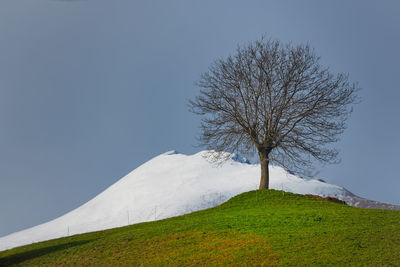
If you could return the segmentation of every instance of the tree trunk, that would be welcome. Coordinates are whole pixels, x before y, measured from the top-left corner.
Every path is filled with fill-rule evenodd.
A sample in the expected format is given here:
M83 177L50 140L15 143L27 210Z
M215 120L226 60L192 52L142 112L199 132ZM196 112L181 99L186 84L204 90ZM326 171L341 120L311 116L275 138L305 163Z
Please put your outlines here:
M265 153L261 153L261 151L259 154L260 158L261 172L261 176L259 189L268 189L269 187L269 162L268 155L265 155Z

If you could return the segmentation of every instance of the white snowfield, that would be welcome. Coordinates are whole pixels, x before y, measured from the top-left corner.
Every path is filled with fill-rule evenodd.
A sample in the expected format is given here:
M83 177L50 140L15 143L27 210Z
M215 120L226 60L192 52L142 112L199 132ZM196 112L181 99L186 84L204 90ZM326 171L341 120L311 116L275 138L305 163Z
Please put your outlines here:
M139 167L124 177L87 203L64 215L46 223L21 231L0 238L0 251L18 246L71 235L113 228L141 222L158 220L216 206L236 195L247 191L254 190L258 187L260 175L260 165L244 163L240 157L235 156L222 165L218 166L209 162L205 157L208 151L203 151L193 155L185 155L172 151L157 156ZM371 201L356 196L344 188L317 180L307 180L288 173L282 167L270 166L270 188L301 194L312 194L325 197L330 196L346 201L349 205L369 207L378 207L398 209L398 206Z

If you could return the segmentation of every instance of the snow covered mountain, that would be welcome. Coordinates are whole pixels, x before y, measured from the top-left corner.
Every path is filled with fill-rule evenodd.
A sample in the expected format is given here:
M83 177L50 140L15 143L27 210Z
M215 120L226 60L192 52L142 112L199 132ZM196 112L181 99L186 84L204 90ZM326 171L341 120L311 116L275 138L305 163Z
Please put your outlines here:
M207 208L217 206L235 195L258 188L260 168L258 164L250 164L238 156L234 156L222 165L216 166L205 159L206 150L193 155L185 155L172 151L157 156L139 167L124 177L87 203L60 217L46 223L15 233L0 238L0 250L65 236L117 227L142 222L157 220L180 215ZM270 165L270 188L302 194L312 194L325 197L329 196L338 198L353 206L372 208L400 209L400 206L392 205L369 200L356 196L344 188L336 185L326 183L320 180L306 180L291 174L280 167Z

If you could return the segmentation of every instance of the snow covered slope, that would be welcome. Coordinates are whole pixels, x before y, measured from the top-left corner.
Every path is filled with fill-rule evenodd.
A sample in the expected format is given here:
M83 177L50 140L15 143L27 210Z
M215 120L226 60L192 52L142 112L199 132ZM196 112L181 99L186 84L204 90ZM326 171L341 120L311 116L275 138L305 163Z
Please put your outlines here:
M141 222L157 220L175 216L215 206L240 193L256 189L259 183L260 169L259 164L248 164L236 156L221 166L216 166L205 159L206 151L191 155L180 154L173 151L157 156L139 167L124 177L87 203L72 211L58 218L43 224L0 238L0 250L65 236L117 227ZM280 167L270 166L270 188L303 194L311 194L336 197L352 205L377 207L382 204L384 208L399 208L397 206L370 201L356 196L342 187L326 183L319 180L306 180L290 174Z

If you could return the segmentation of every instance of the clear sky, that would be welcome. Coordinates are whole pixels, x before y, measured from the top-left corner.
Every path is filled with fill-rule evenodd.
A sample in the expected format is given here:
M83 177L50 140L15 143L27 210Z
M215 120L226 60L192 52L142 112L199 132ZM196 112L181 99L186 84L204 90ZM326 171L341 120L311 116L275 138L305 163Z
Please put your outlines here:
M342 186L363 197L400 205L399 153L400 111L399 99L400 55L400 1L388 1L296 1L200 1L66 0L1 0L0 7L0 236L48 221L81 205L95 196L129 172L156 155L173 149L190 154L201 150L196 146L199 119L187 111L187 100L196 95L199 89L193 85L214 59L227 56L240 44L265 36L286 42L301 43L309 42L316 50L323 63L333 71L349 73L351 81L358 81L363 90L359 93L363 102L356 106L345 133L337 146L341 151L342 163L319 168L318 177Z

